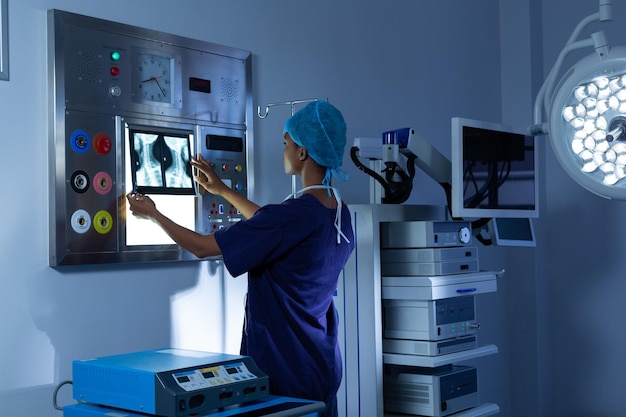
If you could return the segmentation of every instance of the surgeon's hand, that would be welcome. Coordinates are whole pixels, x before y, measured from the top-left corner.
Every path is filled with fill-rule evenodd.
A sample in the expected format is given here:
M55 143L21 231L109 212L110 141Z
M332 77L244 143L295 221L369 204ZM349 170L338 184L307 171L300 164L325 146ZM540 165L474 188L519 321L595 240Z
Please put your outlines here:
M152 219L155 215L157 213L157 209L155 204L153 200L149 197L138 193L130 193L126 195L130 210L134 216Z
M193 176L195 181L207 191L213 194L222 195L230 189L223 182L215 172L208 161L199 154L196 156L191 158L191 163L193 170Z

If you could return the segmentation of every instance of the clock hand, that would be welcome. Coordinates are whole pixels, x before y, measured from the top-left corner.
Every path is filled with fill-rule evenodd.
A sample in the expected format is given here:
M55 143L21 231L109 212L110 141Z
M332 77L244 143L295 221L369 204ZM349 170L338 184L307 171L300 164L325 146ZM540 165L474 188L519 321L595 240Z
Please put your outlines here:
M156 79L161 77L155 77L154 80L155 81L157 85L164 97L166 97L166 93L165 92L158 81L158 80Z
M165 92L158 81L158 78L160 78L164 76L162 75L158 76L154 76L142 81L142 83L150 82L154 81L157 85L164 97L166 97L167 96Z
M154 76L142 81L142 83L150 82L155 81L159 78L163 77L163 75L159 75L161 76Z

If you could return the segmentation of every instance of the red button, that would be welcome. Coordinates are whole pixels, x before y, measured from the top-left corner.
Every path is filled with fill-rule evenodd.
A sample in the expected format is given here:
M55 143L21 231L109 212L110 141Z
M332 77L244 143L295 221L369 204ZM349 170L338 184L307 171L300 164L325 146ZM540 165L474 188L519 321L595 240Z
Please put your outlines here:
M104 155L108 154L111 150L112 146L112 142L110 138L107 134L103 133L98 133L94 139L94 147L97 153Z

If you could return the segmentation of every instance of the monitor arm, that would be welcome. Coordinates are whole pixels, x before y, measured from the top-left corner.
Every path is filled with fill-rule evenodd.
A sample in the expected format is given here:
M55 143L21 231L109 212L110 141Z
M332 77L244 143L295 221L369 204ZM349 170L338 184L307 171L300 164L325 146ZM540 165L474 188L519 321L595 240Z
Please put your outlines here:
M397 204L406 201L412 189L412 182L415 172L415 165L421 169L444 188L448 202L450 204L451 176L451 164L449 160L422 137L411 128L404 128L383 133L382 140L374 138L356 138L351 151L351 157L356 166L369 175L381 185L384 191L384 195L380 200L384 203L393 203ZM364 166L357 158L364 158L384 164L384 169L369 168ZM379 199L373 196L372 202L376 203ZM378 173L385 173L385 179Z
M442 154L412 128L405 128L383 133L383 142L386 144L398 144L400 153L406 156L415 155L415 165L417 166L439 184L451 184L451 162Z

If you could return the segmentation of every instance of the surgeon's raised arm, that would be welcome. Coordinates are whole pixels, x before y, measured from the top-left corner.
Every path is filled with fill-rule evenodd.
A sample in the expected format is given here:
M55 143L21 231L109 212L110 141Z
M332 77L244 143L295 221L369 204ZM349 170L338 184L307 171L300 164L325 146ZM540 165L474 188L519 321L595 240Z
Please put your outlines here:
M221 196L236 208L246 218L250 218L260 207L260 206L236 192L225 184L214 171L209 162L200 155L192 158L191 163L193 170L194 179L199 185L212 194Z

